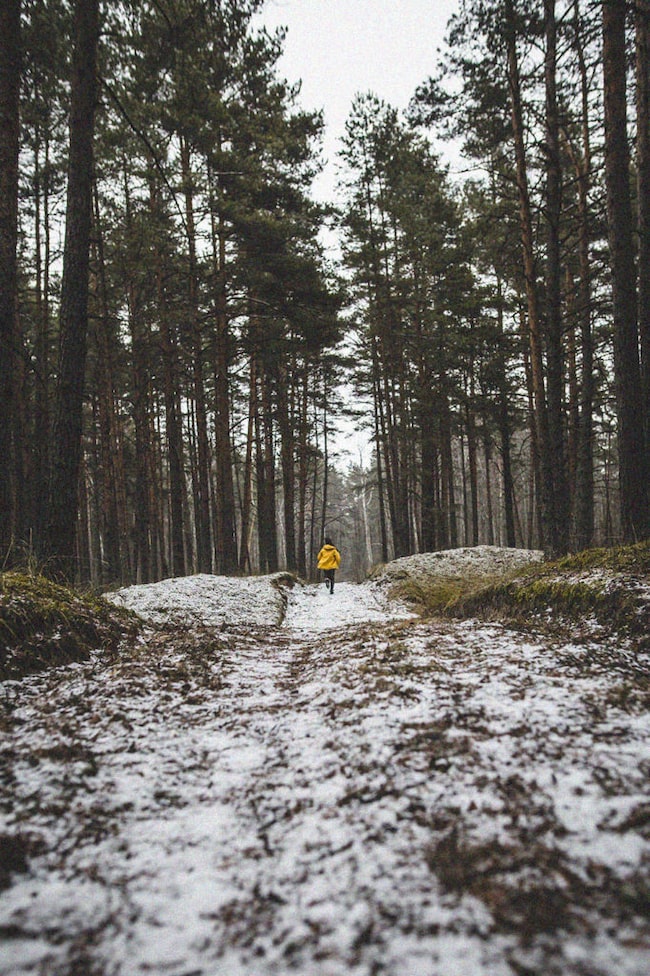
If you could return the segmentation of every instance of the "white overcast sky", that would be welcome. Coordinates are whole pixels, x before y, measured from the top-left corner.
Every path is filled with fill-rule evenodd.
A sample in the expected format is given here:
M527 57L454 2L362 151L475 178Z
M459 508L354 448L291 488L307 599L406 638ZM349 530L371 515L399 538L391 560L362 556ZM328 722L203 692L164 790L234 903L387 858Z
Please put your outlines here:
M326 127L324 150L330 165L315 187L318 195L331 196L335 181L334 160L355 93L371 91L390 104L401 109L405 109L417 86L435 71L438 49L442 44L449 17L458 9L459 0L267 0L262 16L263 23L270 29L280 26L289 28L279 69L290 82L302 81L300 104L307 109L324 109Z

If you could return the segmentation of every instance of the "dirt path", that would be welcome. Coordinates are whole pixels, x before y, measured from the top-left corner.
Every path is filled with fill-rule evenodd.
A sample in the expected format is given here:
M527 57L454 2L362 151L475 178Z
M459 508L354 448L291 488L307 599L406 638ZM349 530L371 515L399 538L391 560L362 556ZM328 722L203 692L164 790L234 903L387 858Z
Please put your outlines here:
M511 976L643 976L650 970L650 753L647 664L606 645L560 645L491 625L383 621L349 624L343 612L334 631L317 626L324 592L306 589L289 609L288 627L193 633L156 633L116 666L97 661L4 686L0 722L3 781L0 849L13 872L0 900L0 975L77 976L261 976L296 973L306 976Z

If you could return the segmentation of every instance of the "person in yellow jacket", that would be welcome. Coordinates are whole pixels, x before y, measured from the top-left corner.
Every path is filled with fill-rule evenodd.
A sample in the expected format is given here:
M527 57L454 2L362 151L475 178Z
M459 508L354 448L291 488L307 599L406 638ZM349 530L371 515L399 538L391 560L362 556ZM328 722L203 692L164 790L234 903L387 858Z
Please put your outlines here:
M329 537L325 537L325 543L318 554L317 561L318 568L324 571L325 580L326 586L331 594L333 595L335 571L340 565L341 558L340 553L334 545Z

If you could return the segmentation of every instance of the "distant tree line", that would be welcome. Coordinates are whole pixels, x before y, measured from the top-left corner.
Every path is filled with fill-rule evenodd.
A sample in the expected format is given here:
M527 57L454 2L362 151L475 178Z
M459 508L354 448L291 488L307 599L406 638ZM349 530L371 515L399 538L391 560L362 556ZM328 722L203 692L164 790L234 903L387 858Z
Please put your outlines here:
M344 251L340 268L327 264L320 231L335 212L313 202L311 185L320 165L321 116L297 108L297 91L278 72L284 37L260 28L261 0L6 0L0 7L0 553L3 566L32 556L50 573L104 585L197 572L266 572L285 567L308 576L325 530L336 532L352 575L361 576L370 563L417 551L483 543L541 547L551 553L649 536L650 422L650 0L464 0L449 25L447 52L403 115L371 94L358 96L351 108L342 153L346 176L338 222ZM355 411L373 439L372 461L343 470L332 454L342 380L354 387ZM469 171L454 181L431 147L444 137L456 140Z

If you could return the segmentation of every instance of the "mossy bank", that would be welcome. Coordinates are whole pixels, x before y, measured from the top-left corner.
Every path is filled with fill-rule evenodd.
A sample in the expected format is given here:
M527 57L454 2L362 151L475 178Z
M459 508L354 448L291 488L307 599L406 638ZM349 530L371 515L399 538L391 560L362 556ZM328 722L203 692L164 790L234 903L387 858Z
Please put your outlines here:
M608 549L592 549L554 561L533 565L509 578L486 582L459 596L447 605L447 612L460 616L492 614L549 625L581 627L592 623L618 634L631 637L639 647L650 649L650 539L635 545Z
M588 550L554 561L543 562L541 552L487 546L406 557L378 568L373 574L379 585L386 585L393 597L406 601L425 615L461 617L496 617L540 628L582 629L595 624L614 633L631 636L639 647L650 647L650 539L632 546Z
M88 659L93 652L99 650L108 653L115 653L124 641L135 636L140 626L138 619L132 614L111 605L103 599L59 585L39 575L17 572L0 573L0 680L14 679L50 666L55 666Z

